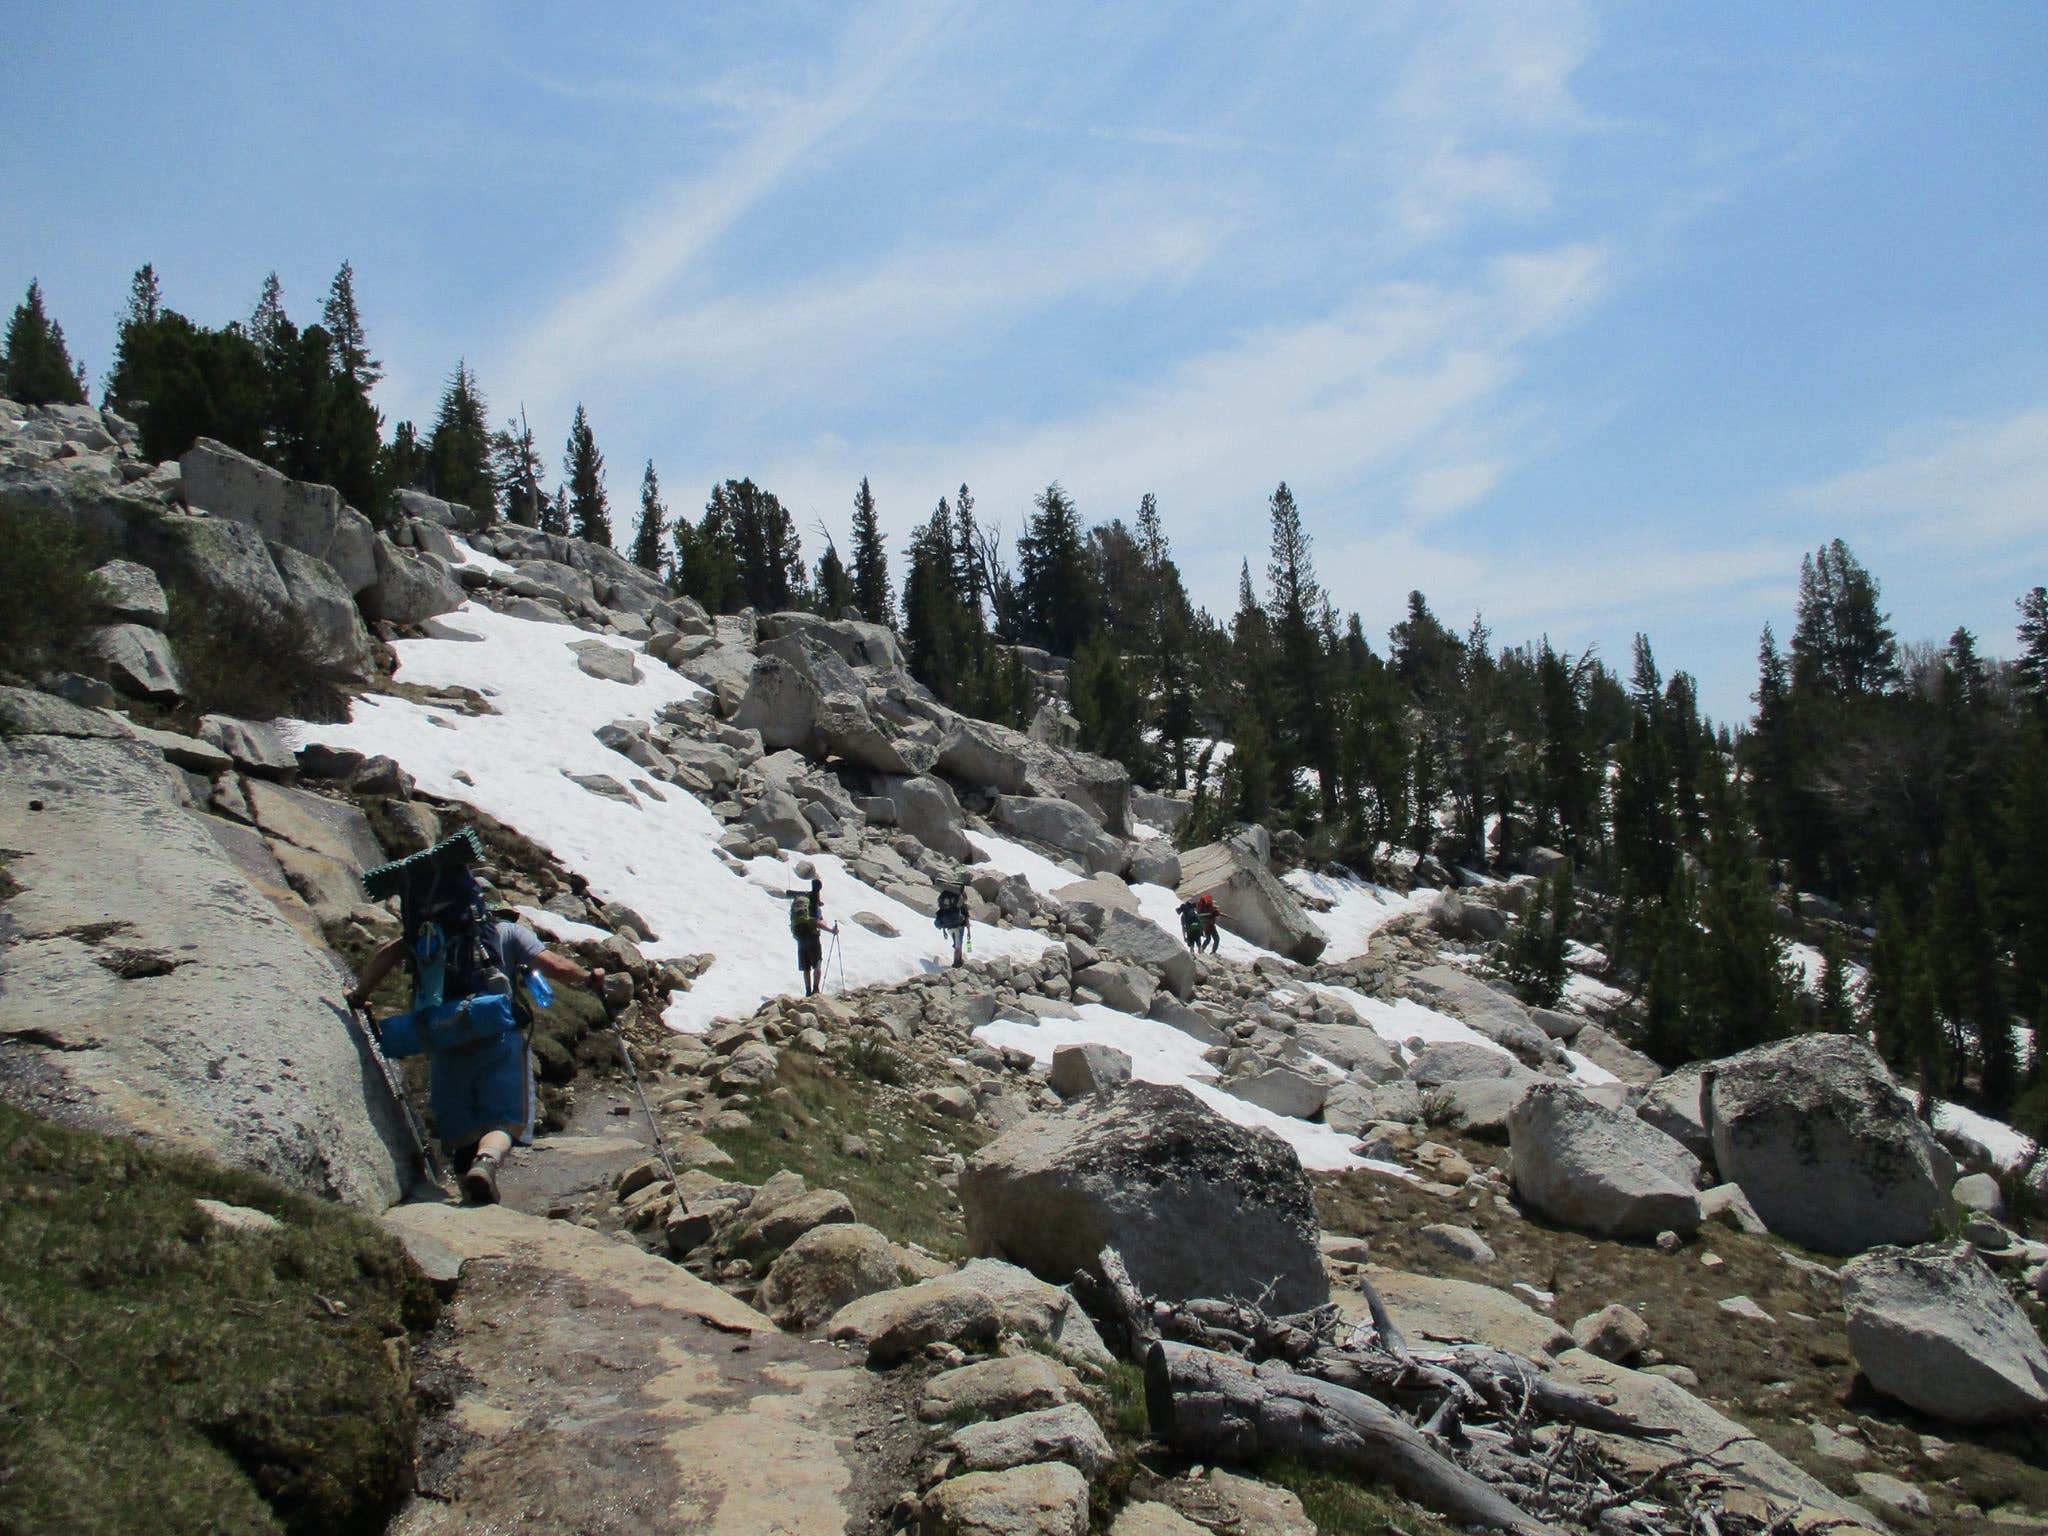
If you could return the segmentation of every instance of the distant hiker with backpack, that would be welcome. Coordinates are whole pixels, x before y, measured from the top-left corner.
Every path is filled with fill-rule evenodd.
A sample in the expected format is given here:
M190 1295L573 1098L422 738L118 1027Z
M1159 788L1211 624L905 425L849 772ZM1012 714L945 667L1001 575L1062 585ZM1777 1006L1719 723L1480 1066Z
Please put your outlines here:
M797 960L804 983L806 996L814 995L821 989L823 961L821 932L838 933L837 925L825 923L823 915L822 882L814 876L808 890L790 894L790 929L797 943Z
M428 1055L435 1133L456 1169L465 1199L474 1204L497 1203L497 1175L514 1144L530 1144L534 1120L534 1069L527 1035L533 1015L528 996L545 1008L553 997L544 977L602 992L605 973L601 966L587 969L547 948L530 927L499 915L499 899L472 866L483 850L467 830L418 855L366 872L364 885L374 899L399 896L403 932L372 954L346 1000L352 1010L363 1011L376 987L403 960L413 967L412 1010L371 1025L386 1056Z
M950 937L953 951L952 963L956 968L964 964L963 947L968 934L969 918L962 891L956 887L941 888L934 924L939 930Z
M1205 948L1211 953L1216 953L1220 948L1220 937L1218 927L1220 914L1211 894L1204 891L1197 900L1196 907L1201 923L1201 937L1195 946L1198 953Z
M1204 943L1204 926L1198 903L1192 898L1180 903L1177 910L1184 942L1190 950L1199 951Z

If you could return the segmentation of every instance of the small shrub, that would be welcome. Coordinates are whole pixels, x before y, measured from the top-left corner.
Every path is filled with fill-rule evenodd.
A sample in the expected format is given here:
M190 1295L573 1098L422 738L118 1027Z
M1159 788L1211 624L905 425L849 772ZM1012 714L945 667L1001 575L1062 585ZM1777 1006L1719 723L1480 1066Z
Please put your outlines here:
M16 500L0 496L0 591L8 595L0 605L0 668L27 675L74 661L106 595L92 572L95 562L84 540L62 519Z
M1457 1118L1458 1109L1456 1097L1449 1090L1439 1087L1428 1091L1420 1097L1421 1121L1427 1128L1438 1129L1451 1126Z
M906 1080L906 1068L903 1057L874 1037L861 1037L848 1042L840 1053L840 1062L854 1075L891 1086L901 1086Z
M346 697L326 676L312 631L301 617L246 599L219 593L203 596L182 589L171 592L168 632L177 657L187 703L195 714L222 713L257 720L287 715L314 720L346 719Z

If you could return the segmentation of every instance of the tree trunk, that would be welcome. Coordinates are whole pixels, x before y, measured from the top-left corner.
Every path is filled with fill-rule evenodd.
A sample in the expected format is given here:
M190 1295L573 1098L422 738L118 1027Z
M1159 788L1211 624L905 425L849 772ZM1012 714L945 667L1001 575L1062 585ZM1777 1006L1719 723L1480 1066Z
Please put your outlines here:
M1557 1527L1524 1514L1494 1488L1446 1458L1411 1424L1363 1393L1269 1366L1259 1369L1232 1357L1171 1342L1158 1342L1148 1350L1145 1363L1148 1410L1153 1431L1176 1449L1211 1460L1244 1463L1269 1455L1294 1456L1308 1464L1386 1482L1398 1492L1457 1521L1520 1536L1562 1536Z

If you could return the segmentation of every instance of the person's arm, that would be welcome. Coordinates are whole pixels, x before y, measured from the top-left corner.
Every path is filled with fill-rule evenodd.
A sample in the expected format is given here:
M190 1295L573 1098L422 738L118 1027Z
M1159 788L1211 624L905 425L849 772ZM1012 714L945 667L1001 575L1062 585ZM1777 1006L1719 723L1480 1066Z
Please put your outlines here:
M389 941L371 955L354 987L346 994L346 1002L351 1009L359 1010L364 1008L370 995L404 956L406 946L402 935Z
M602 967L584 968L575 962L548 949L542 949L533 959L533 964L551 978L573 985L585 987L593 991L600 991L606 973Z

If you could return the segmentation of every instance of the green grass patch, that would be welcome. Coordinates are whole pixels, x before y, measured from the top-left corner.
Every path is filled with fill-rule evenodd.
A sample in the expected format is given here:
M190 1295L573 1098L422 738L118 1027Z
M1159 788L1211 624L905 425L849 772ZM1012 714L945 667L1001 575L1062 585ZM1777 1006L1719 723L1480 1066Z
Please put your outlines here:
M410 1486L416 1413L389 1342L430 1323L436 1303L393 1239L354 1211L300 1197L257 1175L50 1124L0 1104L0 1530L54 1533L380 1532ZM222 1233L193 1202L201 1196L265 1211L286 1225L279 1232Z
M1261 1466L1260 1477L1296 1494L1321 1536L1456 1536L1456 1530L1412 1504L1377 1487L1362 1484L1333 1473L1312 1469L1292 1460L1276 1460Z
M859 1219L898 1241L912 1242L950 1259L967 1257L966 1237L958 1201L928 1158L956 1152L970 1157L990 1136L976 1124L939 1115L917 1102L913 1092L862 1075L843 1055L825 1060L786 1048L781 1054L778 1089L760 1097L747 1111L754 1124L745 1131L711 1133L711 1139L734 1159L732 1177L755 1184L785 1168L803 1175L811 1186L835 1188L849 1196ZM865 1155L849 1155L842 1146L847 1136L858 1137L867 1147Z

